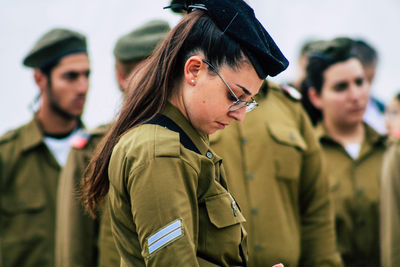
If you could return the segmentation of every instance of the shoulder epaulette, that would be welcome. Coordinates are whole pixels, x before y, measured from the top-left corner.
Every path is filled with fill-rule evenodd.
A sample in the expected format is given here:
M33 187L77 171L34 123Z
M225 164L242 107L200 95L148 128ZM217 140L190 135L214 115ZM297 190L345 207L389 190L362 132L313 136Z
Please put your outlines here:
M101 125L95 128L88 131L89 135L92 136L104 135L109 131L111 127L111 123L107 124Z
M0 138L0 144L3 143L7 142L7 141L11 140L17 136L18 134L18 130L16 129L12 130L11 130L7 132L2 136Z
M298 90L291 86L286 84L281 85L281 87L282 91L286 94L285 95L289 96L292 100L299 101L302 99L302 95Z
M73 138L73 139L71 142L71 146L74 148L78 149L82 149L86 146L88 142L90 137L89 133L85 130L81 129Z
M76 149L82 149L86 147L91 140L92 138L99 137L104 137L110 128L111 124L104 124L93 129L86 131L88 130L81 130L78 134L73 140L71 146Z
M297 102L301 100L302 96L300 92L298 90L291 86L287 84L280 84L269 81L268 82L268 89L271 89L275 91L283 93L286 96L292 100L297 101Z
M180 141L181 144L186 148L190 150L199 154L201 154L200 152L193 142L181 128L172 120L166 116L161 114L159 114L147 123L148 124L153 124L162 126L172 131L177 132L179 133Z

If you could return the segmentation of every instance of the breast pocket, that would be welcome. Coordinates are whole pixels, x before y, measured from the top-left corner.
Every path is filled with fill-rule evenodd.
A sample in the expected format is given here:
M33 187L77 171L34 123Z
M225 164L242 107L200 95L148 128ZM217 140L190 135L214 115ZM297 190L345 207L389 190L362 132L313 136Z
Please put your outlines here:
M46 209L46 201L44 189L41 186L40 182L18 177L12 186L6 188L5 193L1 195L1 203L0 205L2 221L1 226L5 231L4 241L14 243L23 242L37 238L39 236L42 238L45 232L49 231L47 222L50 218L43 216Z
M39 212L45 208L46 203L44 193L41 188L33 188L28 185L23 185L25 186L20 186L14 189L9 191L2 196L1 206L4 213L11 215L17 215L23 213L34 213Z
M303 156L304 152L307 148L307 145L299 131L296 127L282 124L271 124L267 126L267 130L271 138L274 142L271 144L273 147L273 155L275 166L275 173L277 178L288 179L292 180L299 178L303 161Z
M208 215L211 222L215 227L219 229L227 227L244 222L245 222L245 219L240 211L238 206L236 202L233 198L229 193L226 193L206 198L206 206Z
M206 212L208 216L208 223L204 224L202 228L204 232L199 234L200 244L203 244L206 250L217 256L225 254L230 255L233 259L237 255L239 246L242 242L243 235L241 223L245 222L245 219L235 201L229 192L205 198L205 202Z

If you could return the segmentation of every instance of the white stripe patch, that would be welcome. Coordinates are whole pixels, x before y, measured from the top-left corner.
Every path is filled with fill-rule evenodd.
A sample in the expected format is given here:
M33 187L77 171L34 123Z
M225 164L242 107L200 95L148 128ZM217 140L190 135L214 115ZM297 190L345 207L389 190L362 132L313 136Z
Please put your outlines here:
M171 243L176 240L182 236L183 236L182 221L181 219L177 219L154 234L148 238L148 250L150 255L154 252Z

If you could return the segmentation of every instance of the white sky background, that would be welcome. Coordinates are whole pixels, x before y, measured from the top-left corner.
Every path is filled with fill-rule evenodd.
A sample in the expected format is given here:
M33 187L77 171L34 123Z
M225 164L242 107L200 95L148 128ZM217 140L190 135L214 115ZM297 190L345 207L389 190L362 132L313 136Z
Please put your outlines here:
M87 127L92 128L113 119L120 105L121 97L114 78L114 60L112 54L113 46L118 37L149 20L155 18L165 18L173 27L181 17L161 8L169 4L168 0L43 0L16 0L10 1L2 0L0 12L0 56L1 60L0 69L1 86L0 93L0 135L6 131L30 120L32 116L29 106L39 91L34 83L32 70L22 66L22 60L40 36L53 27L66 27L77 30L87 35L92 68L91 85L83 118ZM372 87L373 93L384 102L388 102L395 93L400 90L400 0L394 0L262 0L249 0L250 4L254 9L258 18L272 36L291 63L287 71L272 79L279 82L290 81L296 74L296 59L302 42L312 38L319 39L335 37L339 35L362 38L374 45L380 54L380 60L377 76Z

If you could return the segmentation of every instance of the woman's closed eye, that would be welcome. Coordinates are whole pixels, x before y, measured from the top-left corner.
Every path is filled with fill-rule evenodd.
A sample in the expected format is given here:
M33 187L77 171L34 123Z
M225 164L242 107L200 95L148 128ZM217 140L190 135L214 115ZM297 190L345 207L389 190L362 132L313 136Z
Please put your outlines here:
M227 96L229 100L233 102L237 100L232 94L232 93L228 91L227 93L228 95Z

